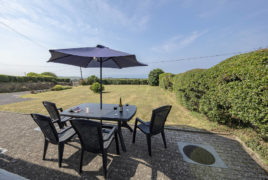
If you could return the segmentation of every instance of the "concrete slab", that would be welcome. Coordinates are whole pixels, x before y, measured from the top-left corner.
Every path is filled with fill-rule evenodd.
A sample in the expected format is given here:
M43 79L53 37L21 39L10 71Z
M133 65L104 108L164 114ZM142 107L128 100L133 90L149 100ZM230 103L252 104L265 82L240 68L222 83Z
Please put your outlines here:
M23 177L15 174L13 173L11 173L5 170L1 169L0 170L0 180L25 180L27 179Z
M30 91L23 91L25 92L20 92L4 93L0 93L0 105L2 105L14 103L24 101L31 100L31 98L22 98L19 96L30 93Z

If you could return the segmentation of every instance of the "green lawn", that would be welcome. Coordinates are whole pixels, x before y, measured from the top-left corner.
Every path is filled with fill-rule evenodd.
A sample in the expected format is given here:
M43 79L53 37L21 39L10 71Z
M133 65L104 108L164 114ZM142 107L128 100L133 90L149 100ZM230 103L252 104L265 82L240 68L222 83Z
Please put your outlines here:
M103 103L119 104L119 99L121 96L123 104L127 103L137 106L137 111L136 116L149 121L151 116L151 110L160 106L169 104L172 105L172 109L168 118L167 124L172 125L185 125L203 129L210 129L214 127L217 123L212 123L206 120L204 117L195 115L191 112L177 103L175 95L162 89L158 87L154 87L145 85L105 85L105 91L103 94ZM99 94L94 93L89 90L89 86L79 86L69 90L57 91L52 91L36 94L29 94L22 96L25 98L33 98L32 100L20 102L12 104L4 105L0 106L0 110L3 111L16 112L29 114L32 113L48 114L42 104L43 100L54 102L60 107L63 107L63 109L69 108L76 105L87 102L94 103L100 103ZM132 124L134 121L133 117ZM199 119L202 118L202 121Z
M238 137L248 146L258 153L268 165L268 143L263 141L259 137L256 132L249 128L241 129L233 129L223 125L219 125L215 122L211 122L204 116L198 113L192 112L181 106L178 102L174 94L161 88L144 85L106 85L103 95L103 103L107 103L118 104L121 96L124 105L126 103L137 106L137 110L136 117L139 117L146 121L150 120L152 109L156 108L163 105L172 105L172 109L167 120L167 125L180 126L181 128L214 131L234 134ZM73 106L87 102L92 103L99 103L99 94L96 94L89 90L89 86L79 86L72 89L60 91L52 91L36 94L29 94L22 96L25 98L33 98L32 100L5 105L0 106L0 111L16 112L29 114L32 113L48 114L42 104L42 100L51 101L56 103L58 107L63 107L63 109L69 108ZM134 118L133 118L130 123L134 123Z

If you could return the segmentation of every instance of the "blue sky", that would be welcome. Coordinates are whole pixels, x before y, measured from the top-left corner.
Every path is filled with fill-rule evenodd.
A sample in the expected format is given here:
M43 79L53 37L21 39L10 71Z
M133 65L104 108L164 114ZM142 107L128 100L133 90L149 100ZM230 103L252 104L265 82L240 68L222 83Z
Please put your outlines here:
M173 62L155 63L158 61L169 60L244 51L268 47L268 0L155 0L112 0L108 1L102 0L77 0L73 1L51 0L44 1L14 0L0 0L0 74L21 75L30 71L40 73L46 71L53 72L60 76L80 76L79 68L60 64L46 63L50 56L48 49L68 48L94 46L101 44L117 50L128 52L136 55L138 60L148 64L148 67L140 67L121 69L104 69L103 73L105 77L146 77L150 70L161 67L165 72L180 73L195 68L209 68L230 56L225 56ZM93 74L98 75L99 69L83 69L84 77ZM31 41L7 27L4 24L31 39Z

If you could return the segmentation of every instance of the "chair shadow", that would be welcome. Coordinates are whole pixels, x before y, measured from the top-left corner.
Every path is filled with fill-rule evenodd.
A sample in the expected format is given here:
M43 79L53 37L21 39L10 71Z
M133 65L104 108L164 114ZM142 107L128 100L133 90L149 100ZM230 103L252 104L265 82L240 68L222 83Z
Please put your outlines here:
M202 179L202 175L208 177L217 175L219 179L227 179L223 175L237 173L242 179L253 178L249 173L243 170L243 165L248 170L262 174L265 180L267 173L264 169L259 166L243 148L239 142L229 138L215 134L212 135L202 129L203 136L198 132L191 132L172 130L166 131L167 150L165 149L160 135L153 136L152 141L152 158L148 155L146 139L145 135L137 130L136 143L132 145L132 134L127 129L123 128L123 134L125 142L128 151L123 153L120 147L120 155L116 154L115 142L112 143L108 151L108 158L107 175L108 179L150 179L154 180L159 179ZM79 175L79 171L81 147L77 136L72 141L65 145L62 167L61 169L57 168L58 158L46 158L46 160L55 163L54 168L48 166L46 162L40 162L40 164L32 163L22 159L9 156L4 154L0 154L0 167L6 170L30 179L98 179L103 177L102 159L100 158L96 161L97 154L85 152L83 163L83 173ZM226 169L220 169L220 174L218 168L197 165L184 162L183 158L178 149L177 141L186 141L198 144L210 144L218 153L228 168ZM236 147L236 152L241 161L234 161L232 153L227 150L231 147ZM191 130L201 131L199 128L188 127ZM57 153L56 145L50 153ZM38 154L37 158L41 160L42 153Z
M116 154L115 142L114 141L108 151L108 158L107 175L108 179L130 179L134 177L138 179L147 179L149 178L153 180L169 178L170 179L199 179L200 177L192 170L194 165L184 162L183 158L178 149L177 142L185 140L174 140L169 137L170 132L166 133L167 149L165 149L160 135L153 136L152 141L152 158L148 154L145 135L137 130L136 143L132 145L132 134L127 129L123 129L123 133L128 152L123 152L120 148L120 155ZM215 140L217 140L215 149L217 152L217 147L223 145L221 142L223 142L237 146L238 150L243 157L249 164L254 165L256 170L265 172L251 157L243 148L241 144L235 140L214 134L203 129L199 129L191 127L185 127L179 131L179 134L187 133L200 134L205 134L205 136L213 135ZM80 176L83 178L89 177L93 179L97 179L97 176L103 176L102 162L98 164L99 169L97 171L87 170L86 166L94 166L93 159L99 155L86 152L85 151L83 163L83 172ZM64 164L61 168L72 169L79 173L80 156L81 152L79 145L73 145L79 143L78 137L67 144L78 150L67 158L63 160ZM236 163L231 159L226 162L227 167L235 169L242 164ZM210 144L210 142L206 142L190 139L189 142L199 144ZM220 150L219 150L218 154L226 160L226 154ZM200 169L204 169L208 166L199 166ZM223 172L228 172L228 169L222 169ZM176 132L176 128L168 131ZM56 158L51 160L57 162Z
M81 151L81 146L79 147L70 143L74 142L79 143L80 143L78 137L71 139L71 142L68 142L67 145L71 145L70 146L75 148L78 149L78 150L66 159L63 160L62 168L71 169L75 170L78 174L79 172L80 163ZM79 175L82 177L92 176L92 174L95 176L102 176L103 174L103 168L101 165L100 168L98 171L89 171L85 170L86 168L86 166L90 166L92 162L96 157L100 155L101 154L96 154L85 151L84 150L83 167L83 172ZM109 164L111 160L107 159L107 163ZM110 156L108 153L108 157Z
M4 154L0 154L0 167L5 170L26 178L31 179L79 179L79 177L71 174L59 171L55 169L49 168L36 164L34 164L18 158L14 158Z
M132 135L128 130L124 130L124 137L128 137L125 141L128 151L119 156L114 156L108 170L108 177L112 179L130 179L134 177L138 179L148 179L149 176L151 180L160 179L200 179L203 173L207 171L208 166L192 164L185 162L182 155L179 151L177 142L186 140L182 138L177 137L177 141L167 136L173 132L166 133L167 149L165 149L162 140L161 135L156 135L156 137L152 139L152 158L148 155L146 139L144 133L137 132L136 139L136 143L132 145ZM242 145L237 141L220 135L214 134L203 129L194 128L189 126L177 134L187 133L187 129L190 130L188 133L196 134L192 136L200 137L200 133L207 137L213 136L213 139L206 141L200 141L190 138L189 138L188 142L197 144L212 145L216 151L225 163L228 168L222 168L219 177L225 178L224 174L232 173L238 171L241 167L246 166L240 161L234 161L234 155L227 153L228 145L236 147L238 154L243 160L242 162L248 162L247 166L254 172L261 172L268 177L268 173L258 164L252 158L244 149ZM210 174L215 176L218 172L217 168L213 167L209 167L211 170ZM195 172L195 168L200 168L200 174ZM243 177L247 173L248 167L244 173L239 174ZM254 178L254 174L250 176L245 178ZM221 146L225 146L227 143L226 150ZM177 132L178 130L174 129L173 131Z

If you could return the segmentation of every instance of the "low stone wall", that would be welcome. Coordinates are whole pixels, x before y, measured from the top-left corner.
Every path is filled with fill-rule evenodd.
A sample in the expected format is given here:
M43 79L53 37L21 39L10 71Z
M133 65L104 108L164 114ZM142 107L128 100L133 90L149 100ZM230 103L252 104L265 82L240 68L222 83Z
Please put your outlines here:
M53 83L55 82L27 82L15 83L13 82L3 83L1 81L0 86L0 93L9 92L27 91L36 90L50 89L51 88L57 84L64 85L72 85L71 83L63 82Z

